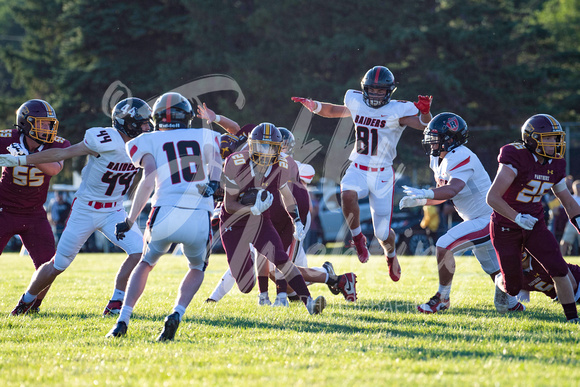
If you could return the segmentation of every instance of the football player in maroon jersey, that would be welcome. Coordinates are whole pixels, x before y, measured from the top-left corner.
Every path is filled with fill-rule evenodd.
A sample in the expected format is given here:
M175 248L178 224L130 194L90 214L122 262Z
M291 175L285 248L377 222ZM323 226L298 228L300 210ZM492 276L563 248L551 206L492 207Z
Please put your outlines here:
M60 161L34 165L26 165L3 168L0 180L0 246L0 254L6 246L11 237L18 234L29 253L36 269L49 260L55 255L55 239L43 205L46 202L50 179L61 171L64 164ZM0 154L10 154L14 156L23 156L52 148L65 148L70 146L69 141L57 136L59 123L54 108L44 100L34 99L23 103L16 113L16 129L0 130ZM28 312L33 313L37 312L48 287L39 296Z
M220 214L220 233L231 271L240 290L244 293L251 292L257 279L254 270L254 261L250 246L254 247L258 253L264 256L276 266L284 275L288 283L298 294L311 314L320 314L326 305L326 300L321 296L312 300L305 282L297 267L290 261L278 233L274 227L270 218L269 208L272 204L275 192L279 191L283 198L284 204L294 223L294 237L300 241L304 236L304 226L300 218L294 198L288 184L293 178L285 158L280 156L282 137L279 130L272 124L262 123L254 128L250 134L248 148L232 154L226 159L224 168L225 182L224 205ZM255 203L243 204L239 201L247 191L258 190Z
M570 220L580 233L580 206L573 198L566 186L565 134L557 120L548 114L539 114L530 117L521 128L522 142L513 143L503 146L498 157L499 165L498 172L487 196L487 202L494 210L491 219L491 238L501 266L501 273L496 278L496 285L505 289L508 294L516 296L522 288L523 276L521 256L524 248L545 268L555 285L555 290L562 305L567 321L579 323L570 271L560 252L558 242L545 224L541 202L542 196L550 189L561 202Z

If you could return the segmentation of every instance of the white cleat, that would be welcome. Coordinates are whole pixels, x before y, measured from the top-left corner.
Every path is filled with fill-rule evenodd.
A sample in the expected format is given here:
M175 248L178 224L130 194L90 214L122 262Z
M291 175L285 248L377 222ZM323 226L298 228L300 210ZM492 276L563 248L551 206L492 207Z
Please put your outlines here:
M289 303L287 297L283 297L277 296L273 304L272 303L272 307L289 307Z
M503 283L503 278L501 273L498 273L495 278L495 287L494 304L496 309L500 314L504 314L508 311L509 307L509 298L507 293L503 290L505 287Z
M258 305L263 306L270 306L272 305L267 295L264 295L260 294L259 297Z

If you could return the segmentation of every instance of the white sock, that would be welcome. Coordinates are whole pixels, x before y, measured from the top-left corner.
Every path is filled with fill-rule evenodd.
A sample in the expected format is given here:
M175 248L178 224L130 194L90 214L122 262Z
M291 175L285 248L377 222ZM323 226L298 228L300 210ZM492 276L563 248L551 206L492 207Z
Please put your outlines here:
M361 231L361 226L358 227L350 230L353 237L355 237L360 234L362 230Z
M294 291L290 293L289 292L288 297L292 297L297 295L298 294Z
M177 305L173 308L173 312L177 312L179 315L179 320L181 321L184 314L186 310L186 307L180 305Z
M232 272L228 269L224 274L209 298L215 301L220 301L233 287L235 283L235 279L231 273Z
M121 321L125 322L128 326L130 318L132 314L133 309L134 308L127 305L123 305L120 312L117 322L121 322Z
M441 298L444 299L450 298L449 297L451 288L451 284L447 286L444 286L440 284L438 292L441 294Z
M126 292L118 289L115 289L112 298L111 296L111 300L119 301L123 301L124 299L125 293Z
M277 298L282 299L288 298L287 297L287 293L285 292L281 292L277 294Z
M386 256L389 258L393 258L396 257L396 250L393 250L393 252L387 252Z
M512 308L516 306L519 302L517 298L518 297L512 296L508 294L508 308Z
M37 296L38 295L33 295L27 291L23 296L22 299L23 302L28 303L29 303L35 300Z
M259 294L260 298L268 298L268 292L263 292Z

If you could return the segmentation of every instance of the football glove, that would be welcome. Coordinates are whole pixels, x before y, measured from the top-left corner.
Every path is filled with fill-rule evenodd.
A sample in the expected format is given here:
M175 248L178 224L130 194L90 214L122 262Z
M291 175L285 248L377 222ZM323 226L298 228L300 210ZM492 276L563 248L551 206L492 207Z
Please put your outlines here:
M418 102L414 102L414 105L417 107L421 114L429 114L433 96L420 96L422 95L418 96Z
M426 205L427 199L418 199L410 196L406 196L401 199L399 203L399 207L400 209L413 207L422 206Z
M273 201L273 194L266 190L267 194L267 195L265 199L263 201L262 196L263 189L260 189L257 194L256 199L255 205L251 207L251 213L256 216L261 214L268 209L271 205Z
M403 185L404 192L406 195L411 197L415 199L433 199L434 195L434 194L433 190L429 189L428 190L420 189L415 188Z
M215 193L219 188L219 181L210 181L209 183L205 184L198 184L197 186L199 194L203 196L204 197L209 197L214 195Z
M16 156L25 156L29 154L28 150L21 144L19 143L13 143L7 147L7 149L11 155Z
M305 238L306 234L306 231L304 226L301 220L296 220L294 223L294 231L293 235L294 237L297 241L301 241Z
M4 155L0 155L0 166L5 167L15 167L21 165L26 165L26 156L14 156L10 154L2 154Z
M514 220L517 225L526 230L532 230L535 224L538 220L538 219L528 214L523 214L519 213Z
M304 106L310 111L314 113L318 113L321 109L322 107L320 103L320 102L312 100L307 98L297 97L291 97L292 101L297 102L295 103L300 103Z
M130 222L128 218L126 218L123 222L117 223L115 227L115 235L117 239L117 240L121 240L125 238L125 233L129 231L132 227L132 223Z

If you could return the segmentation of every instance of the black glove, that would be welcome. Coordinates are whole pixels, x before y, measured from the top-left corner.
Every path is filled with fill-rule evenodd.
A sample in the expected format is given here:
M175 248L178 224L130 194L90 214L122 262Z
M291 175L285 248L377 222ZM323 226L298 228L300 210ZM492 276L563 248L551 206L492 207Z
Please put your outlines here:
M204 197L208 197L213 196L215 192L219 189L219 185L220 185L219 181L211 181L207 184L203 185L198 185L198 190L200 194Z
M117 240L121 240L125 238L125 233L129 231L132 227L132 225L127 217L123 222L117 223L115 227L115 235L117 239Z

